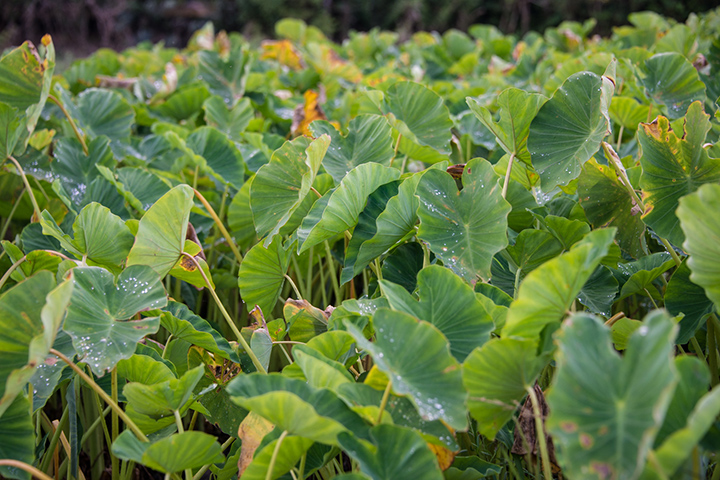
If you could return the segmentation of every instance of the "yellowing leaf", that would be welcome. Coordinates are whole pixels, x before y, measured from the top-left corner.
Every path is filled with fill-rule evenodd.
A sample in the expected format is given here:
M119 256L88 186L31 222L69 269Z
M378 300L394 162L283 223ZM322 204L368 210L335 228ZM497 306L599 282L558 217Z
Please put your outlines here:
M305 68L305 64L300 54L289 40L272 41L268 40L262 42L261 46L262 50L261 59L264 60L270 59L275 60L282 65L286 66L294 70L300 70Z
M241 423L238 430L238 438L242 440L241 453L238 461L239 477L243 474L245 470L252 461L255 453L265 435L274 429L274 425L262 417L251 411Z

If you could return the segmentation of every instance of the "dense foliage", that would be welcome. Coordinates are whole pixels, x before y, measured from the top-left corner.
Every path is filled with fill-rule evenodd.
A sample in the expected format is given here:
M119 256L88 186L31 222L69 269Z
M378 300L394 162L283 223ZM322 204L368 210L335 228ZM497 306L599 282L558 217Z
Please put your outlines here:
M28 42L0 58L0 239L0 473L6 477L129 478L161 472L168 478L274 478L415 479L539 478L606 479L720 478L716 454L720 450L718 370L720 283L720 126L717 101L720 91L720 10L678 24L651 13L636 14L609 39L587 39L590 24L569 23L518 39L485 25L439 35L420 33L400 45L392 32L357 34L341 47L296 19L277 24L278 39L252 51L241 36L202 28L183 51L159 47L100 51L56 76L53 40L45 36L37 49Z

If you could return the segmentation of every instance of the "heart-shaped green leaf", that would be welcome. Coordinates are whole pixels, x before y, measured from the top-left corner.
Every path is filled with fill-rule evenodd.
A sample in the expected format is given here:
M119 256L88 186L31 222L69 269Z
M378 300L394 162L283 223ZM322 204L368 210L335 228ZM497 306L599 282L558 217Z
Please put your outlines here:
M204 366L199 366L187 371L181 378L171 378L158 383L146 384L135 382L127 383L123 389L123 393L134 412L154 418L160 418L172 416L174 411L179 411L186 408L195 388L204 375Z
M256 244L245 256L238 272L238 284L241 296L250 311L258 305L264 313L270 314L278 299L284 283L284 278L290 262L291 250L283 248L281 236L277 234L267 248L261 243Z
M429 244L430 249L447 267L470 283L475 284L480 276L488 279L493 255L507 246L507 217L512 207L503 199L498 183L498 178L489 162L482 159L473 159L467 164L463 173L463 190L459 192L453 178L449 174L433 170L426 172L420 180L416 192L420 202L418 213L421 222L417 235Z
M197 129L190 134L186 141L187 147L204 160L202 167L207 167L214 176L224 183L240 188L244 182L245 167L241 153L232 141L228 139L224 133L212 127L206 126Z
M696 69L682 54L674 52L658 53L645 61L642 70L644 76L641 80L651 97L666 108L668 116L673 120L683 116L691 103L698 100L705 101L705 86L699 77Z
M122 359L131 357L135 350L136 344L145 336L156 332L160 323L158 317L149 317L138 320L131 319L138 313L144 310L160 308L166 305L167 297L160 278L152 268L144 265L128 266L115 280L111 273L101 267L78 267L71 270L74 286L72 296L63 328L73 339L73 345L80 359L87 364L97 376L101 376L108 370L112 368Z
M130 137L132 127L135 122L135 112L130 104L118 93L111 90L95 88L91 88L82 92L77 98L77 105L66 105L83 128L91 138L103 135L111 139L122 139Z
M249 98L244 98L231 108L225 102L220 96L215 95L205 100L203 107L206 123L211 126L216 128L232 140L238 142L242 140L241 134L247 127L254 116L254 112Z

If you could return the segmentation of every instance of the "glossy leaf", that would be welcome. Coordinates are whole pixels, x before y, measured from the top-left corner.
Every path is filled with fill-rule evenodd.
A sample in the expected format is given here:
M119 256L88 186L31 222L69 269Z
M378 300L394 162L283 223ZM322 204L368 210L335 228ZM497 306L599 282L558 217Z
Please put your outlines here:
M704 145L707 134L711 127L708 115L704 113L702 103L694 102L687 111L684 127L684 134L680 136L673 132L667 119L661 116L655 122L641 125L638 135L643 154L640 160L642 167L640 182L646 208L643 219L656 233L676 245L680 246L685 239L675 212L680 198L697 190L699 186L708 183L717 183L720 179L720 159L710 158Z
M372 343L365 339L362 331L352 324L346 323L347 330L355 339L358 345L372 355L375 365L392 380L392 391L400 395L408 395L417 408L424 420L441 419L453 428L462 429L467 425L465 410L466 395L462 385L460 366L450 353L448 342L437 327L403 313L380 308L373 316L377 339Z
M472 288L447 269L434 265L430 265L419 272L417 278L417 300L401 286L384 280L379 281L383 296L387 297L392 309L415 316L436 326L450 342L451 353L460 362L464 361L469 353L486 342L494 326L491 318L483 306L476 298Z
M610 125L608 109L614 90L614 80L605 76L601 77L591 72L582 72L573 75L565 81L549 101L542 106L530 126L527 146L532 158L532 163L540 177L543 191L549 192L557 185L566 185L580 174L583 165L599 148L602 141L610 132Z
M346 174L360 164L371 162L382 164L388 166L393 156L393 150L391 128L386 119L376 115L358 115L349 122L348 136L342 136L333 125L326 121L316 121L309 126L315 138L325 133L331 137L331 143L323 162L323 167L332 176L336 183L340 183Z
M691 103L698 100L705 101L705 86L699 78L697 71L689 61L681 54L673 52L656 54L645 61L642 70L644 77L641 81L652 98L659 103L664 105L670 118L674 120L683 116Z
M148 317L137 320L133 318L138 312L149 309L161 308L166 305L167 297L160 278L150 267L142 265L125 268L116 280L110 272L99 267L76 267L71 271L74 285L72 296L63 328L73 338L73 345L81 361L86 362L97 376L101 376L108 370L112 368L122 359L131 357L135 350L136 344L145 336L156 332L160 323L158 317Z
M467 165L463 173L463 190L458 192L455 182L450 175L432 169L423 175L418 185L416 193L420 201L418 216L421 222L417 235L429 244L430 250L450 269L471 284L475 284L479 277L488 278L493 255L507 246L507 216L512 207L502 198L497 177L488 161L481 159L473 159Z
M678 215L683 230L686 236L684 247L690 255L687 263L691 271L690 280L704 289L707 297L714 302L716 309L720 303L720 242L716 241L720 237L720 222L715 214L720 206L720 185L709 184L703 186L696 192L681 199L678 209Z
M193 205L194 192L191 187L183 184L174 188L162 197L148 210L140 221L134 244L128 256L127 266L138 265L147 265L151 267L162 277L167 275L180 258L184 249L190 211Z
M666 313L659 311L650 314L631 338L624 357L620 357L611 346L608 329L597 318L584 314L576 314L566 322L559 337L559 351L556 357L558 368L552 390L547 397L551 413L547 421L548 430L562 447L558 453L563 469L569 476L587 478L606 478L610 475L619 478L634 478L639 474L668 405L677 379L671 358L673 348L674 324Z

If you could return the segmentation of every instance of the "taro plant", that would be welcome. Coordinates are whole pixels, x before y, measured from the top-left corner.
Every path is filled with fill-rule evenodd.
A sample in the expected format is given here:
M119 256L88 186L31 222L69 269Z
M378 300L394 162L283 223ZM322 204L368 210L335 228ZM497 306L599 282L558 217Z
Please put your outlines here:
M467 33L418 34L401 44L393 33L372 31L339 46L299 20L278 22L277 38L253 49L241 36L203 27L183 50L143 45L118 53L102 49L57 75L51 37L5 52L0 61L0 475L7 478L110 478L377 479L617 479L720 478L718 455L720 304L720 132L717 98L720 93L720 11L691 16L684 25L648 12L635 14L608 39L587 39L588 27L573 22L519 39L478 24Z

